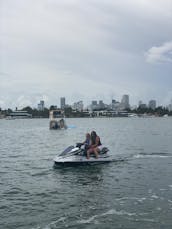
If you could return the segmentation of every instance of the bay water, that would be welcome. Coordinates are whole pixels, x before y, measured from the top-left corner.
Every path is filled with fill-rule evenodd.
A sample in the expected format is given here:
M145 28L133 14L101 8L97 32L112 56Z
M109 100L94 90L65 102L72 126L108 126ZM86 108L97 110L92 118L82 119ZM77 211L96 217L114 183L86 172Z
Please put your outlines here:
M46 229L69 228L109 229L113 228L140 229L172 229L172 223L172 118L88 118L66 119L67 125L70 127L66 130L49 130L49 119L42 119L0 120L0 228L7 229L21 228L24 229ZM70 145L75 145L75 143L84 141L86 132L90 132L94 129L100 137L103 144L107 146L110 150L110 155L115 161L111 163L91 166L64 167L54 168L52 159Z

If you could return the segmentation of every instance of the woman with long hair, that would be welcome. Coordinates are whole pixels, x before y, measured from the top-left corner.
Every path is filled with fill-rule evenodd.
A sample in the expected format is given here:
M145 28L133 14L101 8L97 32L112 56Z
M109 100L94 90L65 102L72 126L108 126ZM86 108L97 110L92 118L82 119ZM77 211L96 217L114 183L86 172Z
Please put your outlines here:
M95 131L92 131L91 134L91 145L87 151L87 159L91 158L90 157L90 154L93 153L94 153L96 158L98 158L98 154L100 151L102 147L101 147L102 145L100 139L100 138Z

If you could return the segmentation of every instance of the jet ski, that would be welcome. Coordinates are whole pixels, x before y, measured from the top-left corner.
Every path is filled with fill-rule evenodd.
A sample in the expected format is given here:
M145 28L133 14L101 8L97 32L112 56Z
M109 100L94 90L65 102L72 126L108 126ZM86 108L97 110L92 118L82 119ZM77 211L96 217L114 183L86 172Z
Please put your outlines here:
M97 158L92 154L91 154L89 159L87 159L86 154L86 150L84 146L77 145L75 146L72 145L67 148L60 154L54 158L54 164L57 165L74 165L91 164L95 164L111 162L113 161L109 154L108 155L109 150L107 147L103 147L99 154L99 157Z

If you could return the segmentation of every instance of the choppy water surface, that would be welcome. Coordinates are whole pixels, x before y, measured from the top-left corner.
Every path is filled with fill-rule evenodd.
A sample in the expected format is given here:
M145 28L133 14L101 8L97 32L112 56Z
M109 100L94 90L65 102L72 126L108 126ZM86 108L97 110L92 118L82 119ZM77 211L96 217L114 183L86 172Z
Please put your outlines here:
M69 228L83 228L96 229L112 228L149 229L172 228L172 118L117 118L107 119L67 119L67 124L71 127L67 130L57 131L51 131L48 129L49 123L48 119L14 120L0 120L0 222L1 228L44 229ZM102 142L110 148L111 156L116 159L113 163L94 166L60 168L56 169L53 168L53 158L65 148L70 145L83 140L86 132L94 129L101 137Z

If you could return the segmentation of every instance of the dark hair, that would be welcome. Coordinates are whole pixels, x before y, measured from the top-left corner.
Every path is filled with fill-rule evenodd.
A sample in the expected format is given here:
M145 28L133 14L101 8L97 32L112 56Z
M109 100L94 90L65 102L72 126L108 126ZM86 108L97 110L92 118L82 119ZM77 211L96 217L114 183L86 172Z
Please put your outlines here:
M95 131L92 131L91 134L91 138L92 144L95 144L97 135Z
M89 137L90 139L90 133L86 133L86 137Z

